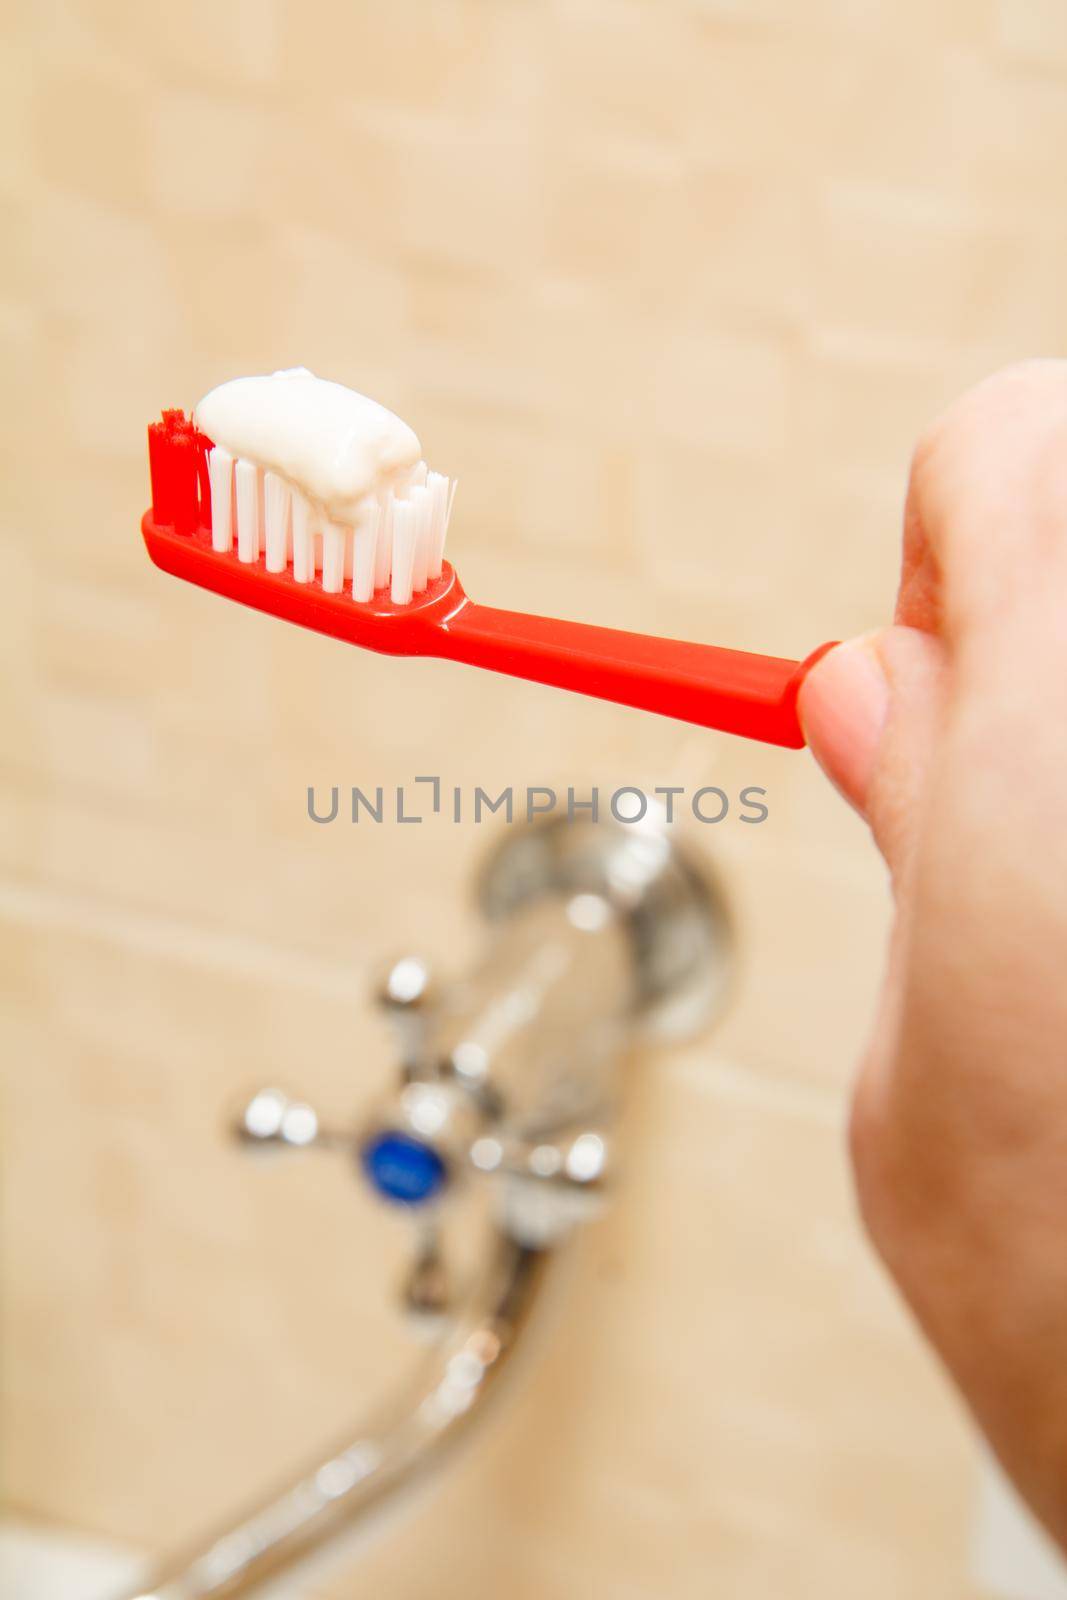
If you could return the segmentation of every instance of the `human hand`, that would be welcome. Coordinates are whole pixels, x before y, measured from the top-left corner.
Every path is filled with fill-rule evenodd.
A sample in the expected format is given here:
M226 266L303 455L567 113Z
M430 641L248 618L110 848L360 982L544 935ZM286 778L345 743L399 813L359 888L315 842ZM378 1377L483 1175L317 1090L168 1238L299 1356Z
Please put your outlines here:
M1067 1547L1067 363L1048 361L1012 368L969 392L923 436L914 459L905 517L902 572L894 626L837 648L812 670L801 692L800 713L809 744L830 778L869 822L894 879L896 916L881 1004L853 1097L852 1151L860 1203L870 1234L1011 1476L1052 1533Z

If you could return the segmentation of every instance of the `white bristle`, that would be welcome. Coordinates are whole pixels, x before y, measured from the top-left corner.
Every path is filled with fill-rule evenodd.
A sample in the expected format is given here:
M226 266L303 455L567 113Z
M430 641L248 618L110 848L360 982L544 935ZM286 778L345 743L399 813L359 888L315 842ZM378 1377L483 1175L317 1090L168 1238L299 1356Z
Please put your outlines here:
M212 546L222 554L236 546L241 563L253 564L264 554L267 572L284 573L291 559L294 581L308 584L321 569L323 590L333 594L349 589L354 601L368 603L377 591L388 588L394 604L407 604L441 576L445 541L457 484L419 461L399 493L392 487L383 491L354 529L339 523L318 520L323 511L276 473L214 446L207 455L212 508Z
M357 601L366 602L372 600L375 584L376 550L378 539L378 526L381 519L380 508L376 507L366 520L354 529L352 543L352 598Z
M415 511L416 525L416 535L412 577L413 592L417 594L426 589L430 557L430 544L432 513L432 500L429 490L424 486L418 486L412 490L410 499Z
M260 551L259 535L260 529L260 473L255 464L240 457L235 466L238 558L243 564L257 561Z
M431 499L431 519L428 543L429 549L428 578L431 582L441 576L448 503L448 479L442 473L430 472L427 479L427 486Z
M257 552L261 557L265 549L265 468L257 464L257 495L256 499L258 523L257 534Z
M312 581L315 575L314 550L311 529L309 502L301 492L293 491L291 518L293 553L293 575L296 582L305 583Z
M408 604L412 597L412 581L416 539L416 510L410 501L396 501L393 508L391 599L396 604Z
M267 572L279 573L286 570L289 538L290 489L285 481L269 470L265 475L265 551Z
M322 585L325 592L336 593L341 591L344 583L345 549L349 530L342 524L326 523L323 532Z
M233 457L225 450L216 446L208 454L208 464L211 504L212 526L212 548L218 552L230 552L233 540L232 513L233 485Z
M393 493L390 488L383 494L378 522L378 532L375 563L374 586L375 591L385 588L389 584L391 569L393 521L393 513L395 502Z
M457 485L457 479L450 479L449 488L444 515L443 525L440 531L438 550L438 560L443 564L445 546Z

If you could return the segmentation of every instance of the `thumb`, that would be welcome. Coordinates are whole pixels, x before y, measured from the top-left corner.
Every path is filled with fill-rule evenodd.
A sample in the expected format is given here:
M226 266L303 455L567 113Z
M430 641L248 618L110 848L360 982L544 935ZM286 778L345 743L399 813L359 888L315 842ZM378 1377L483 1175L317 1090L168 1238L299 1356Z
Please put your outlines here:
M811 670L800 691L799 711L806 738L819 764L844 797L866 818L896 880L911 854L921 808L921 798L936 742L944 696L946 652L940 639L914 628L895 626L840 644Z

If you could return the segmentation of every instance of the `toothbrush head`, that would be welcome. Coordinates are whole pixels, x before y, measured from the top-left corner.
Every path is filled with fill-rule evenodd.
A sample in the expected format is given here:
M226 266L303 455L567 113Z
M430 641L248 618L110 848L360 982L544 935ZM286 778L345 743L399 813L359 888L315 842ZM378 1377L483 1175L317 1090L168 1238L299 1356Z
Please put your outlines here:
M142 533L150 558L162 570L259 610L370 649L391 654L432 653L426 623L442 623L466 603L466 597L443 551L456 483L420 464L407 480L376 499L359 525L347 526L327 520L302 493L278 475L217 447L180 409L172 409L147 428L153 504L142 519Z

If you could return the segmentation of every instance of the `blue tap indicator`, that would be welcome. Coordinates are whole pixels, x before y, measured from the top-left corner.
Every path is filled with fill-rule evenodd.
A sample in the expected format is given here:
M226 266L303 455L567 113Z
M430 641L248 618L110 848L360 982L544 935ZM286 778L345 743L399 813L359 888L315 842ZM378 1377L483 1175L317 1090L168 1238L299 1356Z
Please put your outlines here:
M363 1145L360 1155L362 1167L369 1181L381 1196L392 1203L414 1206L426 1204L440 1193L448 1179L444 1159L434 1147L402 1131L388 1130L374 1136Z

